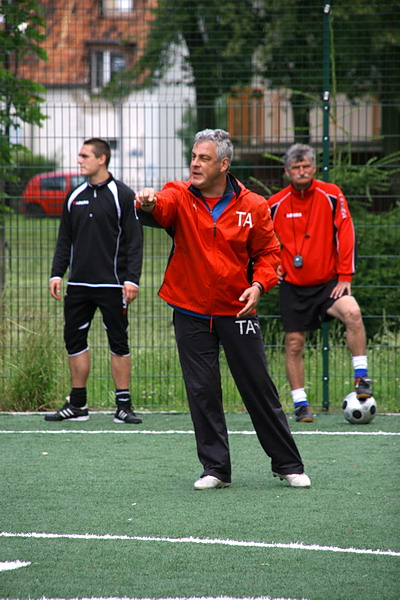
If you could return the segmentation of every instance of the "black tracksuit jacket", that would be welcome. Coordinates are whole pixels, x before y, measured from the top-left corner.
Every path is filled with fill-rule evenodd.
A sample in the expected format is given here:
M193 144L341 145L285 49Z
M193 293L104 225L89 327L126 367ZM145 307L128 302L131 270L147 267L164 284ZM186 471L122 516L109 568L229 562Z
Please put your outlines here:
M57 243L52 266L51 277L62 277L69 266L68 285L76 285L94 287L122 287L125 282L138 285L142 266L142 231L140 222L136 213L133 191L123 183L117 180L110 174L109 180L99 185L93 185L88 182L81 184L66 197L61 218Z

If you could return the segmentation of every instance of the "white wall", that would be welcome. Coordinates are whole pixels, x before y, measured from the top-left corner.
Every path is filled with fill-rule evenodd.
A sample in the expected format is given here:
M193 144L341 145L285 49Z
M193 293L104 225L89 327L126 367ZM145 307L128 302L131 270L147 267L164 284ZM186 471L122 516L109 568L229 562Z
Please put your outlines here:
M48 91L42 110L48 117L41 128L23 125L20 135L20 141L34 152L50 158L55 156L62 170L71 171L77 170L77 158L82 142L89 137L101 137L111 140L116 140L116 148L113 152L109 171L136 190L146 184L159 188L167 181L174 179L186 179L188 175L187 167L184 163L183 150L181 140L176 136L176 132L182 125L182 117L187 105L176 104L172 98L163 102L159 100L163 96L158 89L157 94L139 93L132 95L120 105L113 105L104 101L94 100L81 90L70 90L54 89Z

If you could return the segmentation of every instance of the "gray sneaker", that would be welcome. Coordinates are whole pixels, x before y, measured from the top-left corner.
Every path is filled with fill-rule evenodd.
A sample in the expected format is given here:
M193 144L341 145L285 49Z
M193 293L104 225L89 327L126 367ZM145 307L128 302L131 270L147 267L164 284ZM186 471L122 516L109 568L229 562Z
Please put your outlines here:
M310 423L314 420L310 411L309 406L304 405L300 405L296 410L295 408L295 413L296 421L299 422L306 422Z
M369 378L363 377L359 377L355 379L354 386L357 397L360 401L364 401L368 398L372 396L372 382Z

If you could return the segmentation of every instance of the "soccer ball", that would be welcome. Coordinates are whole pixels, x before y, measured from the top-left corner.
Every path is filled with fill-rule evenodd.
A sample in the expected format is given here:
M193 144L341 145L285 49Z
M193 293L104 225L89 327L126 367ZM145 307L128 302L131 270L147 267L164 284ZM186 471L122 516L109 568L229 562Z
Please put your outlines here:
M375 399L371 396L362 402L358 399L355 392L350 392L344 399L342 406L344 416L347 421L353 424L366 424L371 422L375 416L377 411L377 407Z

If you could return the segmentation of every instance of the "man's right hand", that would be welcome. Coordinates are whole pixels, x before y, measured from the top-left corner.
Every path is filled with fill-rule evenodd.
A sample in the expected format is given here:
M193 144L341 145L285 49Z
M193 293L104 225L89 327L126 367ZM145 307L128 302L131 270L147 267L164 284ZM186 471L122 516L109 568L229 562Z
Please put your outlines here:
M157 200L156 193L153 188L144 188L138 192L136 196L136 200L140 203L141 209L147 212L151 212L155 205Z
M52 297L57 300L61 300L61 281L63 281L59 278L54 278L50 280L49 287L50 292Z

